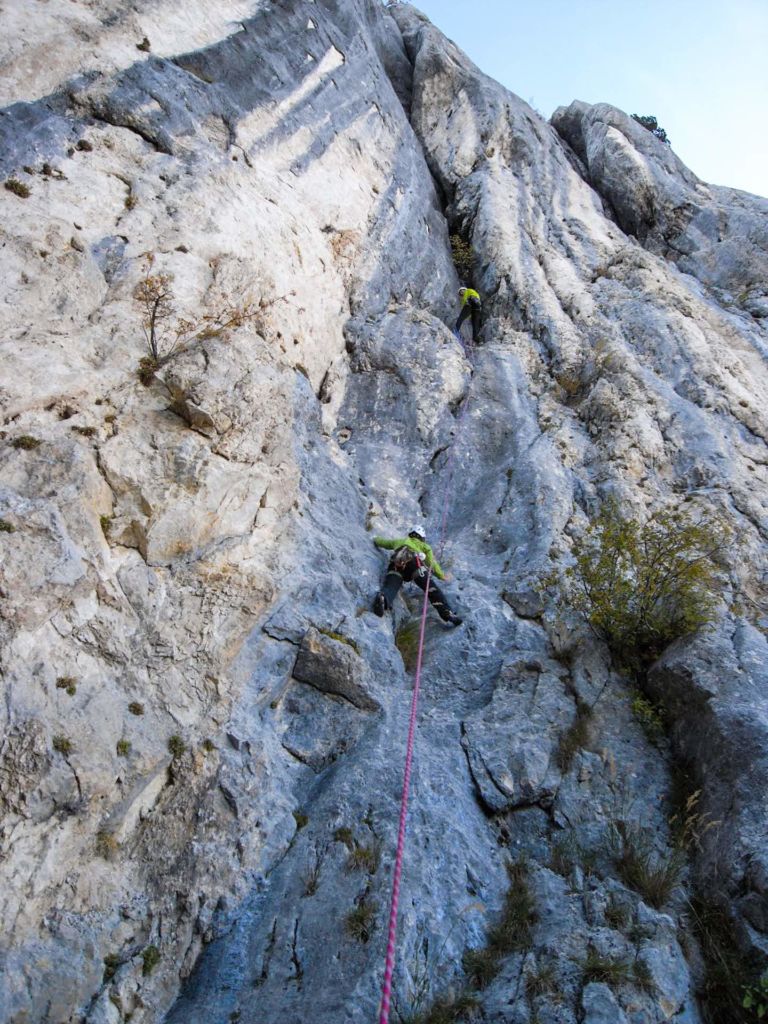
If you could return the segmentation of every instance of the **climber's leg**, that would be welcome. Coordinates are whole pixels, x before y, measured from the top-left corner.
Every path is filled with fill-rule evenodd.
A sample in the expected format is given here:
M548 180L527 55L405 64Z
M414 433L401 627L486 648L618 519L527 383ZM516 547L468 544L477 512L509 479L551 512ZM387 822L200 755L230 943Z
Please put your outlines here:
M463 620L452 612L448 604L446 596L434 581L434 578L430 578L428 596L431 603L440 616L443 621L449 622L457 626L461 624ZM413 577L413 581L423 590L425 589L428 574L426 569L422 567Z
M377 615L382 616L385 610L391 609L398 593L403 582L403 578L402 574L394 570L388 570L381 590L377 595L374 602L374 610Z
M470 304L466 303L461 310L455 326L457 333L461 334L461 328L466 319L470 316L471 310Z
M475 301L471 301L471 310L472 330L473 336L472 340L473 344L477 344L480 336L480 305Z

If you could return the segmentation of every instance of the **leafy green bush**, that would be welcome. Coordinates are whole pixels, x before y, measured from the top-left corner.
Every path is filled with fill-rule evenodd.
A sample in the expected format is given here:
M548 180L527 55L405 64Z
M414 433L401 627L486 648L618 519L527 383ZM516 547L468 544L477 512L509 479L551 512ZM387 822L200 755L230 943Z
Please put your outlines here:
M768 970L758 980L757 984L746 989L742 1003L743 1008L753 1011L753 1016L759 1019L763 1019L768 1013Z
M582 613L596 635L605 641L620 667L640 676L673 640L693 633L714 620L721 581L713 558L727 546L730 536L727 526L713 515L702 514L697 518L679 509L659 511L643 524L622 515L616 502L609 502L574 546L575 564L566 571L568 595L574 607Z
M633 714L645 733L649 741L655 745L659 744L665 734L665 710L663 706L653 702L639 693L635 693L632 698L631 706Z
M450 236L450 242L452 259L458 275L462 283L466 284L470 281L472 272L472 262L473 258L471 245L467 242L458 234L454 234Z
M641 115L631 114L632 118L638 123L651 132L654 136L667 145L672 145L665 130L659 126L658 122L655 116L649 115Z

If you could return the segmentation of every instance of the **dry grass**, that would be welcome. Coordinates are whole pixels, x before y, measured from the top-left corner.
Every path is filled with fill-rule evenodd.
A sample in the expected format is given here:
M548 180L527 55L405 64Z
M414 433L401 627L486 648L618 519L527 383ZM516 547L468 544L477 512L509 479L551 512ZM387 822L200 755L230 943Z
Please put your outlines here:
M664 907L678 886L680 875L685 863L685 854L679 849L661 852L655 851L651 834L639 826L628 827L625 822L619 821L612 826L610 846L619 875L626 885L641 894L645 902L657 909Z
M350 936L363 943L368 942L375 928L375 919L378 908L377 904L366 895L360 901L357 905L345 918L345 927Z

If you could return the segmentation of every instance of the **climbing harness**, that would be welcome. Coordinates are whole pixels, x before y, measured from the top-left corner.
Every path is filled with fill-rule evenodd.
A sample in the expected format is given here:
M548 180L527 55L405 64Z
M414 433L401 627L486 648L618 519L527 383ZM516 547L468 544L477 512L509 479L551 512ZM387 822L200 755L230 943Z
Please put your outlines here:
M401 879L404 855L407 813L422 666L425 629L432 569L428 568L421 614L416 668L410 713L400 810L398 836L394 868L385 965L378 1024L389 1024L389 1017L396 948L396 937ZM443 556L447 510L453 474L453 455L470 399L467 395L457 422L456 436L450 450L446 466L448 472L443 503L439 544L439 561ZM467 350L458 332L454 332L468 357Z

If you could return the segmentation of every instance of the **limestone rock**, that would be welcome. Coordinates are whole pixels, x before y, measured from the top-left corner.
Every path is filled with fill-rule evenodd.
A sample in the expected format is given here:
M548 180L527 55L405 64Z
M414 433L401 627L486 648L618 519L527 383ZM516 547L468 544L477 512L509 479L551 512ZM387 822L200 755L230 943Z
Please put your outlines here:
M365 684L365 665L350 641L339 636L335 638L310 627L302 641L293 670L294 678L309 684L322 692L343 697L357 708L367 711L379 710L380 705L370 696Z
M718 891L746 958L766 954L765 603L768 465L765 200L702 183L670 150L616 108L574 103L546 123L530 106L485 76L414 7L355 0L253 4L230 0L126 4L100 0L82 6L3 7L0 165L30 190L1 189L0 663L5 699L0 705L0 1022L128 1019L137 1024L356 1022L377 1012L412 681L392 640L407 605L380 619L370 609L387 562L370 537L425 526L465 625L450 632L428 611L394 985L404 1018L465 985L464 951L482 948L504 911L508 861L524 861L534 911L529 950L506 957L478 1002L487 1022L671 1019L699 1024L694 982L675 936L694 884ZM670 759L647 739L632 710L633 695L575 612L554 600L575 539L609 496L639 518L679 500L720 511L739 542L725 561L720 625L668 651L647 679L649 696L670 702L674 753L694 770L703 811L723 823L709 831L664 913L649 910L620 879L605 842L616 822L645 829L659 853L669 854ZM622 915L642 932L640 952L658 986L630 997L582 980L585 949L628 959L638 952L615 924ZM448 238L458 233L472 249L470 280L484 298L475 346L454 337L458 284ZM154 374L137 373L150 352L148 308L136 298L151 269L167 286ZM535 968L557 988L530 1006L524 984ZM570 733L577 706L591 710L587 731ZM422 592L406 584L402 595L415 609ZM576 748L556 757L563 736Z

